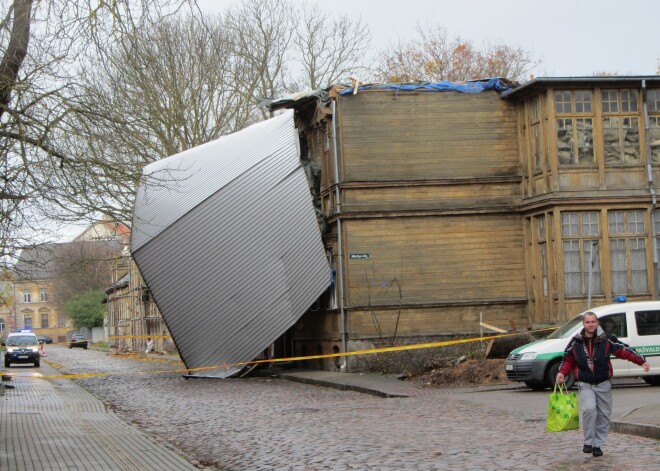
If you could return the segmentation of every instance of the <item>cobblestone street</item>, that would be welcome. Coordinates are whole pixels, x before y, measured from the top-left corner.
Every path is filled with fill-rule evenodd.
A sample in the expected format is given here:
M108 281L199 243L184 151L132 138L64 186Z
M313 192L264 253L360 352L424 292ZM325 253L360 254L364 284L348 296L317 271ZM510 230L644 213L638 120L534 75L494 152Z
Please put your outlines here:
M54 346L48 349L47 361L64 373L111 372L110 376L82 378L76 381L116 410L121 417L181 451L189 460L209 469L236 470L630 470L656 469L660 458L660 441L629 435L611 434L602 459L581 453L581 430L551 434L545 431L545 395L539 395L539 409L534 412L515 414L467 401L458 393L436 388L418 388L412 383L414 397L385 399L349 391L341 391L268 378L218 380L206 379L184 379L181 373L163 373L183 366L161 361L147 361L95 351ZM153 374L131 374L131 372L160 371Z

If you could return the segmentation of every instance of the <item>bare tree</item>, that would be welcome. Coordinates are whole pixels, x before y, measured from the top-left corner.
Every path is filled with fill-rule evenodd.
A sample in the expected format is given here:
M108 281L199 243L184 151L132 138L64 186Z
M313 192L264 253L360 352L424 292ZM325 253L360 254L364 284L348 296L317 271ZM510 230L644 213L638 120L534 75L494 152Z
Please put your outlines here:
M357 76L371 73L371 61L369 61L371 42L371 34L369 28L360 17L354 19L346 15L332 18L328 13L321 11L315 6L305 5L297 22L293 44L302 72L300 77L289 87L296 91L306 88L315 89L328 86L350 75Z
M20 233L25 223L36 225L47 217L59 216L63 219L77 219L84 211L69 213L69 207L81 190L68 183L79 170L86 171L90 164L78 147L71 147L65 138L72 128L70 124L81 115L76 87L80 68L92 55L103 55L107 45L177 11L187 0L122 0L94 2L63 0L40 1L14 0L0 3L0 164L2 171L0 182L0 241L3 255L12 255L23 239L32 235ZM112 163L96 162L98 168L112 170ZM95 182L89 181L83 191L95 189Z
M141 156L144 163L174 154L243 128L250 119L253 108L237 85L249 78L235 58L227 35L218 19L193 18L189 16L170 18L122 39L103 60L98 60L88 67L83 77L82 91L91 114L113 118L105 120L104 125L111 128L113 137L121 139L126 152ZM105 147L111 145L104 140Z
M65 138L68 146L84 157L73 174L52 173L52 193L67 201L67 192L75 191L76 206L83 212L102 211L125 223L130 220L136 183L144 165L204 143L240 129L257 118L256 105L252 97L245 95L242 85L254 78L236 55L219 18L194 18L190 16L178 16L167 19L124 37L112 47L104 57L91 61L82 74L82 83L78 88L78 112Z
M257 102L264 99L280 97L286 90L287 63L291 60L291 44L295 28L293 18L294 6L287 0L246 0L242 3L226 11L224 27L232 40L234 53L253 78L242 84L242 90L245 96ZM261 107L260 112L263 118L268 117L265 109Z
M29 240L44 220L77 221L103 213L125 223L130 221L136 184L145 164L200 144L267 117L266 111L258 106L260 99L278 97L293 88L292 70L305 69L305 88L323 86L361 67L358 60L368 43L368 29L360 20L336 19L308 9L303 23L289 0L246 0L227 9L221 17L206 19L182 7L196 0L115 0L111 2L14 0L0 5L0 162L3 170L0 180L0 241L3 254L10 254L27 241L21 239L20 229L32 225L22 236Z
M504 44L488 44L481 48L476 46L471 42L458 37L450 38L446 30L439 26L423 26L417 25L418 38L407 42L400 42L381 54L377 73L379 80L402 82L425 81L462 81L481 78L504 77L515 80L524 81L527 74L539 61L534 59L528 50Z
M100 241L79 241L57 245L52 263L53 270L51 275L52 277L56 303L61 307L73 296L85 292L105 289L112 283L112 264L115 259L121 256L121 245L113 240L102 240Z

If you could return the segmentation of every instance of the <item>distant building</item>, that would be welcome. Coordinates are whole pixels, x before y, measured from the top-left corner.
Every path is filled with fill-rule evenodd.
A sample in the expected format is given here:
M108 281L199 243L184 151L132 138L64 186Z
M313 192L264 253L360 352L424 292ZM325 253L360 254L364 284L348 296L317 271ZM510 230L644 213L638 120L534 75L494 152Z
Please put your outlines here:
M55 341L62 342L66 340L67 320L55 300L54 278L54 265L59 244L40 244L24 248L14 269L14 292L15 314L12 324L12 329L29 329L40 335L52 337Z
M129 245L130 233L130 229L127 225L115 221L108 216L104 216L101 221L90 224L84 231L74 238L74 241L91 240L116 240L124 246Z
M2 270L4 271L0 271L0 337L4 337L7 333L13 329L12 320L13 322L14 296L14 286L11 277L11 272Z
M126 225L104 219L91 225L70 243L46 243L29 246L22 249L13 271L13 304L7 325L12 329L31 329L37 334L51 337L60 342L66 341L66 332L72 327L62 308L62 296L69 294L60 292L62 285L57 283L66 272L75 273L79 270L73 265L83 258L107 258L109 268L112 258L121 256L122 251L127 247L130 230ZM108 267L107 279L111 275Z

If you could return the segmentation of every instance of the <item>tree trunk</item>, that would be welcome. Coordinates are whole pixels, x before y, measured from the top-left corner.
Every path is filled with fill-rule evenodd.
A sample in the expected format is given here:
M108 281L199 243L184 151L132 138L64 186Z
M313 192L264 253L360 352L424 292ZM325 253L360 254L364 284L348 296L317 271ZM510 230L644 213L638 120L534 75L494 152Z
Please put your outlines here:
M11 34L7 49L0 65L0 119L6 110L11 100L11 93L15 85L22 64L27 54L30 35L30 19L33 2L33 0L15 0L13 4L13 20Z

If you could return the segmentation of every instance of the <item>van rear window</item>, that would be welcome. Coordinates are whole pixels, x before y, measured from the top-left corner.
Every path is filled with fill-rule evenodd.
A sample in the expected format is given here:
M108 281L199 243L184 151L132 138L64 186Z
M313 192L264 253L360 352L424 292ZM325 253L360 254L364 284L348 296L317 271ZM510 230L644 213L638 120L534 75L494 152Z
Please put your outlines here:
M660 311L641 311L635 312L635 316L637 328L637 332L639 336L660 335Z

